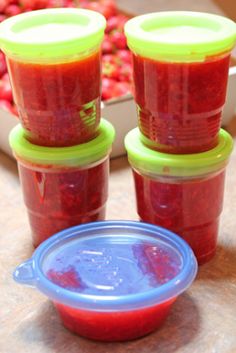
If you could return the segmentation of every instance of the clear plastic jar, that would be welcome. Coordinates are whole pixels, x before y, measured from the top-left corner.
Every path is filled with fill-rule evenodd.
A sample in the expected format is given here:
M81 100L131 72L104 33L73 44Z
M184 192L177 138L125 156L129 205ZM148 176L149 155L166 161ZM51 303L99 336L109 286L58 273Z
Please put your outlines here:
M109 155L114 135L114 130L111 124L102 119L99 130L98 136L93 140L89 142L71 147L60 148L42 147L34 145L27 141L24 135L23 129L19 126L13 129L10 136L10 143L17 159L19 172L23 194L31 228L34 246L37 246L48 237L61 230L72 226L88 222L101 220L105 220L105 208L108 195Z
M13 17L3 22L0 26L0 45L6 56L14 98L19 114L19 118L25 130L26 136L32 143L44 146L70 146L86 142L97 136L100 119L101 81L101 46L105 25L105 18L101 15L88 9L49 9L30 12Z
M234 22L221 16L197 12L172 11L155 13L139 16L128 21L125 27L128 43L133 55L134 97L137 105L138 121L142 140L147 146L160 152L181 154L190 153L197 153L209 150L215 147L218 142L218 135L220 128L222 111L225 101L229 67L230 53L235 44L236 38L236 26Z
M233 145L231 136L223 130L220 131L219 142L216 148L209 151L196 154L181 155L167 154L148 149L140 140L140 134L138 129L134 129L126 136L126 146L130 163L133 170L137 205L137 213L142 221L149 222L166 228L171 230L186 240L192 248L200 265L210 260L214 255L216 251L218 233L220 216L223 207L223 203L225 172L226 165Z

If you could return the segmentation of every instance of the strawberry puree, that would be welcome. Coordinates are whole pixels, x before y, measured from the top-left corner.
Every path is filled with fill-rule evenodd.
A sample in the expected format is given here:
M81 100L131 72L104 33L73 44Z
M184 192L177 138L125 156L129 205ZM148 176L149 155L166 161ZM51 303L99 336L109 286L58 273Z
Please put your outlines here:
M139 126L142 133L146 138L143 142L152 148L162 152L177 153L193 153L202 152L211 149L217 145L218 139L218 134L221 122L221 113L225 100L229 61L229 55L220 56L208 59L204 62L176 63L156 61L138 56L133 54L134 81L135 99L137 104L139 120Z
M44 64L36 64L20 62L8 59L8 66L12 82L14 99L17 106L22 124L26 131L27 137L32 143L44 146L68 146L86 142L96 136L96 132L100 119L100 102L101 88L100 82L101 76L100 57L100 53L97 52L81 60L66 63Z
M37 246L50 236L63 229L83 223L94 221L103 220L105 216L105 205L108 193L108 160L106 160L93 167L88 167L81 169L68 167L57 169L53 166L45 166L40 169L34 165L26 165L19 163L19 170L24 198L27 209L33 237L33 244Z
M225 173L224 170L211 176L178 181L177 179L173 181L153 179L133 171L136 191L137 209L140 219L166 228L174 232L184 238L192 248L199 263L200 264L207 262L214 256L216 249L219 221L219 217L222 211Z

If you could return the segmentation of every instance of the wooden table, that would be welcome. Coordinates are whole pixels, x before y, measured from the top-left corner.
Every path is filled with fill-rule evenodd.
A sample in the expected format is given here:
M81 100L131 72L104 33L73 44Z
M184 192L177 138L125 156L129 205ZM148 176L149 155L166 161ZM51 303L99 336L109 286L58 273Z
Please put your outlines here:
M213 260L199 269L199 273L195 282L187 292L180 296L164 326L153 334L138 340L125 343L104 344L90 341L74 335L64 329L53 306L46 297L33 289L16 284L12 278L12 271L18 264L29 257L33 250L31 244L30 233L18 178L16 163L0 152L0 227L1 231L0 244L0 284L1 288L0 305L0 353L106 353L110 352L119 353L236 353L236 347L236 218L235 214L236 208L236 150L235 148L227 172L224 209L221 219L221 224L217 254ZM125 156L111 162L110 193L107 216L108 219L137 219L134 197L132 175Z

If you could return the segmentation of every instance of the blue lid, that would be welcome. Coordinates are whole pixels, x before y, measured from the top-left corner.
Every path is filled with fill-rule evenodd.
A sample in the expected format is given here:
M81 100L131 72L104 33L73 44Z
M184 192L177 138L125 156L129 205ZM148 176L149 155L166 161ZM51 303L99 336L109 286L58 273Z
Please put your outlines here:
M14 279L18 282L36 287L53 300L77 308L101 311L119 311L150 306L163 302L180 294L190 285L196 276L197 268L197 263L192 251L185 241L171 232L160 227L141 222L127 221L106 221L102 222L89 223L64 230L49 238L38 247L30 259L17 267L14 273Z

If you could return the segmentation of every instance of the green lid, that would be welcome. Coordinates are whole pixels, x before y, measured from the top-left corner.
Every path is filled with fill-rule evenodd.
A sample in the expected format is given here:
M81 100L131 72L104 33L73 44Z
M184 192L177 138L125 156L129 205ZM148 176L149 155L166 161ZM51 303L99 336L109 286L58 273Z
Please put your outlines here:
M28 61L30 60L39 62L50 61L54 62L66 57L70 57L71 62L74 56L81 54L88 55L90 51L100 45L103 38L106 21L104 17L97 12L83 9L67 8L58 8L56 9L48 9L29 12L14 16L4 21L0 25L0 47L6 55Z
M125 138L125 146L127 150L129 162L133 168L138 170L141 173L147 175L185 177L203 175L217 171L225 166L232 150L233 146L233 139L227 132L221 129L219 135L219 142L216 147L206 152L191 154L170 154L158 152L147 147L141 142L139 129L135 128L128 133Z
M78 145L67 147L44 147L32 144L26 139L24 131L20 124L13 128L9 136L10 145L16 157L30 163L41 165L69 166L76 167L85 166L98 161L108 155L111 149L111 146L115 136L115 131L111 123L110 123L104 119L101 119L98 132L98 136L89 142Z
M236 24L227 18L220 16L207 13L182 11L168 11L162 12L152 13L135 17L125 24L125 31L129 48L135 53L141 56L158 60L191 62L192 61L203 61L206 57L229 51L234 47L236 40Z

